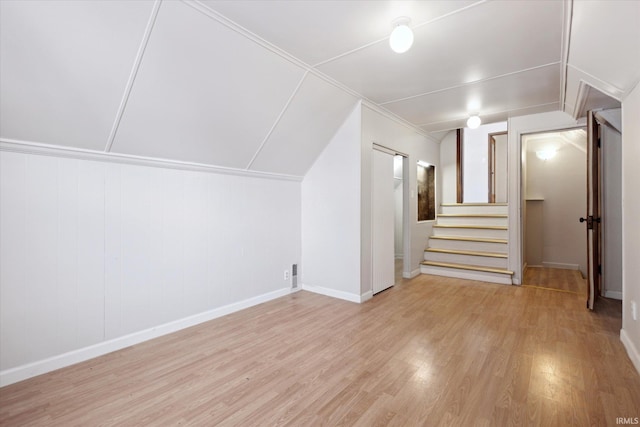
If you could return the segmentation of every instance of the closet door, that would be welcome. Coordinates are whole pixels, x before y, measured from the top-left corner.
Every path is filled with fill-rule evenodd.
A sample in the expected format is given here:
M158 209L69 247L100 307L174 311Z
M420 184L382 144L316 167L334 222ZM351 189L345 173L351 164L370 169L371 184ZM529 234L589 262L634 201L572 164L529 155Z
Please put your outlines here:
M394 196L393 155L374 149L372 159L372 265L372 286L374 294L393 286L395 280L394 275Z

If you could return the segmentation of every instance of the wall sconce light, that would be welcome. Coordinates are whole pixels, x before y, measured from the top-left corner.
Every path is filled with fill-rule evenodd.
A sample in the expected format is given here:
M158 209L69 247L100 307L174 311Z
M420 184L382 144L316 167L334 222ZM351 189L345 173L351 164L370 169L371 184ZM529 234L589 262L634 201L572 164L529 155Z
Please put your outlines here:
M475 129L479 127L480 126L482 122L479 116L477 115L473 115L468 118L467 123L467 127L471 129Z
M556 149L547 149L545 150L541 150L536 152L536 156L541 160L545 161L552 158L556 155Z
M410 19L406 17L400 17L392 21L393 29L389 39L389 43L392 50L397 53L403 53L409 50L413 43L414 37L412 30L409 27Z

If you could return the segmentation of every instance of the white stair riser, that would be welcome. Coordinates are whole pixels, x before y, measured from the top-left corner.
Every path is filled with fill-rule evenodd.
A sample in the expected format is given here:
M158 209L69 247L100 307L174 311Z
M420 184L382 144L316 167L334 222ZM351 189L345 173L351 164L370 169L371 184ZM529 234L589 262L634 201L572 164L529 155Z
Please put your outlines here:
M475 206L469 205L441 206L441 213L448 214L464 214L468 213L481 214L508 214L508 206L493 205L485 205Z
M429 247L441 249L467 250L503 253L507 253L507 244L503 243L484 242L466 241L442 239L435 239L431 238L428 242Z
M476 237L492 238L501 239L508 239L508 230L504 230L463 228L445 228L433 227L433 235L440 236Z
M427 274L458 278L504 284L512 284L511 276L505 274L484 272L464 270L445 267L429 266L421 265L420 269L422 274Z
M508 265L508 261L507 258L501 258L471 255L434 252L424 251L424 259L427 261L461 264L507 269Z
M442 225L479 225L502 226L508 226L508 218L482 217L467 217L463 216L457 217L445 217L439 216L437 219L437 224Z

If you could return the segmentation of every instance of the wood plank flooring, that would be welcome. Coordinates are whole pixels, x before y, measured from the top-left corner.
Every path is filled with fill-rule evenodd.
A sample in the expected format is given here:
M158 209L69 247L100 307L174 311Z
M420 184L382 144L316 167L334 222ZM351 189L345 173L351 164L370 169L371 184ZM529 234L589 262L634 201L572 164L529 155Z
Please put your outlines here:
M534 286L576 293L587 296L587 281L578 270L535 267L529 267L525 269L523 277L523 285L528 286Z
M0 426L186 425L295 426L522 426L563 426L616 425L616 417L640 417L640 379L619 341L620 305L609 300L595 313L587 312L583 295L528 287L506 286L425 275L403 282L360 305L302 291L183 331L0 389Z

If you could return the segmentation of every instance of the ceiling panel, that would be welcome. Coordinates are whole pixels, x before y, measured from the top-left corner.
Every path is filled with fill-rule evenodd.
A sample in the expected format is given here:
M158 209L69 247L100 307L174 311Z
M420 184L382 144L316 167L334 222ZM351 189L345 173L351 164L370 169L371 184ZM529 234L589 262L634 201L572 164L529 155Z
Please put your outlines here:
M276 172L294 175L303 176L312 165L316 158L325 147L356 105L357 99L314 75L309 74L296 94L288 108L252 165L251 169L269 172Z
M90 149L104 150L139 46L152 9L152 2L102 1L0 1L0 137Z
M575 1L573 7L573 17L570 49L569 64L580 72L587 74L607 84L599 89L606 91L609 95L619 98L620 94L630 90L640 78L640 1L620 1L612 0L610 1Z
M372 100L381 103L488 78L560 61L561 50L563 2L518 1L514 2L488 2L415 29L415 39L413 47L401 56L392 52L385 41L320 66L320 70Z
M395 18L402 16L411 17L413 26L436 18L474 3L474 1L301 1L227 1L205 0L202 2L240 25L310 65L314 65L377 40L388 37Z
M303 70L185 4L178 2L163 2L151 38L114 143L112 151L129 154L165 158L237 168L245 168L264 139L303 75Z
M555 102L559 101L560 65L557 64L520 73L429 94L385 105L388 109L415 124L421 125L462 119L466 119L468 105L477 103L479 112L481 116L494 113Z

